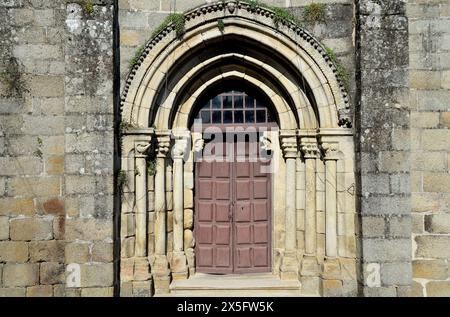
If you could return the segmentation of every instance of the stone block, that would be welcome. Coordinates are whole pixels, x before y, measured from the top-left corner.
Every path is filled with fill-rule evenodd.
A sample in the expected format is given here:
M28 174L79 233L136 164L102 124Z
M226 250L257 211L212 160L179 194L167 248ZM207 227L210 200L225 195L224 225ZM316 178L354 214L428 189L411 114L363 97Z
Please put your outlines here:
M323 296L326 297L341 297L343 294L343 285L341 280L322 280L322 286Z
M368 215L388 215L392 214L401 215L409 215L411 208L411 203L409 197L390 195L392 196L381 196L372 197L364 198L366 197L361 198L362 210L363 216Z
M194 207L193 202L193 191L185 188L184 191L184 207L187 208L192 209Z
M145 258L136 258L134 262L134 280L139 281L146 281L150 279L151 278L150 267L148 260Z
M55 262L45 262L40 264L40 284L49 285L57 284L61 284L65 282L65 268L64 264Z
M61 241L53 240L51 241L41 241L31 242L29 246L30 254L30 261L33 262L64 262L64 255L65 243Z
M27 262L29 258L29 253L28 244L24 242L2 241L0 244L0 262L15 262L19 263L23 262Z
M424 289L423 285L415 281L412 282L410 297L424 297Z
M424 220L425 227L425 231L432 233L435 233L446 234L450 233L450 214L435 214L433 215L425 215L425 222Z
M321 280L319 277L306 276L302 276L300 279L301 283L301 292L303 295L312 296L317 296L320 294L322 285Z
M90 259L89 244L85 243L71 243L66 245L65 252L65 262L68 263L84 263L89 262Z
M411 217L409 216L401 216L399 217L393 217L389 218L387 222L388 230L388 234L390 237L394 237L409 238L411 235L411 230L412 226L411 221Z
M10 234L11 240L24 240L28 241L33 240L49 240L53 238L53 231L52 220L48 219L40 218L26 218L24 219L15 219L11 220L10 225Z
M0 200L0 215L11 216L32 216L35 212L33 200L26 198L10 198L2 197Z
M410 285L412 278L412 268L409 262L403 263L386 263L382 264L381 269L381 280L384 285Z
M3 268L3 286L10 287L21 287L32 286L37 284L39 280L39 264L14 264L6 263Z
M414 128L434 128L438 127L439 123L439 113L437 112L411 112L411 126Z
M409 152L405 151L392 151L388 152L383 150L380 154L380 172L390 172L388 173L396 172L405 172L409 171L410 163Z
M95 262L112 262L113 260L113 245L112 243L108 243L98 242L100 243L95 243L92 249L92 261Z
M362 246L364 253L364 260L368 262L389 261L404 261L406 262L410 260L411 256L411 243L410 239L381 239L376 238L374 239L364 239L363 237Z
M3 297L25 297L26 295L26 288L0 288L0 298Z
M365 216L363 216L361 220L362 226L362 232L364 236L369 237L384 237L386 229L385 220L383 217Z
M66 219L65 237L67 241L82 240L86 240L95 241L102 240L113 237L113 223L112 219Z
M138 281L132 282L132 284L133 296L138 297L149 297L153 296L153 292L152 287L153 284L151 280L149 281Z
M113 272L113 264L111 263L109 264L85 264L81 265L81 287L85 288L86 287L109 287L113 286L114 275Z
M450 248L448 247L450 244L450 236L428 235L423 236L416 236L415 241L417 245L416 253L416 257L421 258L450 259Z
M121 257L124 258L130 258L134 256L135 252L135 237L129 237L122 240Z
M36 286L28 287L26 291L26 296L29 297L52 297L53 295L53 287L50 285L40 285Z
M450 151L450 142L447 141L450 139L450 130L446 129L427 129L422 131L422 146L423 150L432 151Z
M20 177L11 179L9 188L11 195L16 196L20 196L47 197L56 197L60 195L60 177L26 177L28 178ZM46 153L48 152L42 151Z
M364 287L363 292L364 297L397 297L396 287L392 286L390 287L378 287L372 288L368 287Z
M443 280L447 279L448 275L448 266L445 260L415 260L412 262L413 276L415 278L419 278L437 280Z
M191 209L185 209L184 212L184 229L193 229L194 221L194 217L193 210Z
M107 287L103 288L83 288L81 291L81 297L113 297L114 295L114 288L112 287Z
M9 218L7 217L1 217L0 215L0 240L8 240L9 238Z
M426 288L427 296L432 297L450 297L450 281L433 281L426 284Z
M322 264L322 278L328 280L336 280L341 279L341 270L339 261L336 259L325 259L325 260Z
M356 260L354 259L340 258L339 260L341 268L341 279L344 281L356 281L357 277L357 273Z
M184 230L184 247L187 248L193 248L195 245L195 239L192 231L190 230Z
M424 191L428 192L449 193L450 193L450 174L446 173L424 173L423 182ZM450 140L450 133L449 136L447 140Z
M320 272L320 267L318 262L316 258L314 257L305 257L302 259L301 266L301 276L319 276Z

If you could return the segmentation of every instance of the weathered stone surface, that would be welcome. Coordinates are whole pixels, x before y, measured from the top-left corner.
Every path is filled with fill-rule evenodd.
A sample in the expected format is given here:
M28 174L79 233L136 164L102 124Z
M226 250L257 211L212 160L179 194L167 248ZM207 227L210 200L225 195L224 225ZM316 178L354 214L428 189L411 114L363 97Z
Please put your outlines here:
M328 297L339 297L343 295L343 288L342 281L340 280L323 280L322 283L323 292L323 296Z
M40 286L36 286L28 287L26 291L26 296L29 297L52 297L53 295L53 287L50 285L38 285Z
M187 248L193 248L195 245L195 239L192 231L190 230L184 230L184 247Z
M426 288L427 296L434 297L449 297L450 295L450 281L444 281L434 282L435 281L427 283Z
M386 263L382 264L381 269L381 280L383 285L410 285L412 278L412 270L410 262L403 263Z
M32 286L38 283L39 279L39 264L12 264L6 263L3 268L3 286L10 287L17 287Z
M85 264L81 265L81 287L109 287L113 285L113 266L111 262L107 264Z
M450 258L450 248L447 247L450 245L450 236L427 235L425 236L417 236L415 239L417 246L416 257L423 258L427 258L446 259Z
M65 282L65 268L64 264L55 262L45 262L40 264L40 283L45 285L60 284Z
M450 231L450 214L439 214L437 215L426 215L425 218L425 231L432 233L439 234L448 234Z
M95 262L112 262L113 260L113 244L111 243L95 243L92 249L92 261Z
M413 278L420 278L438 280L443 280L447 279L448 275L448 263L444 260L415 260L412 262L413 274Z
M53 232L52 221L48 219L38 218L28 218L24 219L15 219L11 220L10 225L10 235L12 240L49 240L53 238Z
M71 243L66 245L65 252L65 262L68 263L85 263L90 261L90 256L89 245L86 243L78 243L74 242L76 243Z
M26 288L0 288L0 297L24 297L26 294Z
M323 263L322 275L323 279L332 280L336 280L341 279L341 270L339 261L336 259L326 259Z
M63 262L64 256L65 243L61 241L54 240L52 241L42 241L32 242L29 244L30 254L30 260L33 262L40 262L45 261L52 262Z
M29 251L28 244L24 242L2 241L0 243L0 262L16 262L20 263L27 262L29 258Z
M114 288L112 287L107 287L103 288L85 288L81 290L81 297L112 297L114 294Z
M88 240L92 241L101 240L112 237L113 225L112 220L104 219L70 219L66 221L65 236L66 240ZM80 230L81 227L84 230Z
M193 229L194 219L193 210L191 209L185 209L184 212L184 229Z

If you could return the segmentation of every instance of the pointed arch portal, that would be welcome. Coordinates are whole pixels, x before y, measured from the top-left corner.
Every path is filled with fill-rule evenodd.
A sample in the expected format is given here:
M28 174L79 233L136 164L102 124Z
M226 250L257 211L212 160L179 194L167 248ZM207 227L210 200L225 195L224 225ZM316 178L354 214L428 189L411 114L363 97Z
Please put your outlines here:
M277 127L258 135L257 145L271 150L272 168L267 188L260 187L261 194L256 193L260 175L250 174L255 180L248 188L255 195L270 194L267 212L270 216L268 269L276 280L297 282L296 292L320 294L320 284L328 279L324 269L331 263L341 267L355 262L355 200L351 189L354 184L354 167L353 132L349 115L348 97L324 48L313 36L299 26L289 23L274 24L274 13L268 8L254 8L245 2L223 1L201 6L185 13L185 33L179 37L171 24L147 43L143 53L126 80L122 96L122 119L133 127L122 134L122 168L128 179L124 189L121 216L122 228L121 232L122 248L121 282L150 281L158 295L177 291L176 285L196 277L197 241L211 239L211 253L203 250L202 263L214 262L215 268L224 259L223 248L217 247L217 239L226 239L220 224L208 221L208 212L217 216L218 210L216 205L206 212L202 220L212 231L205 230L197 237L198 199L203 192L217 200L215 188L225 182L238 183L238 179L228 177L237 173L234 163L228 166L236 172L221 176L207 174L216 181L210 186L197 188L201 175L196 159L205 149L204 131L192 130L192 124L207 95L224 87L245 87L269 102ZM245 239L246 234L256 237L257 225L252 224L239 238ZM261 250L253 245L247 248L253 256ZM217 27L220 18L226 27L222 31ZM256 214L255 203L248 213ZM257 238L266 237L263 231Z

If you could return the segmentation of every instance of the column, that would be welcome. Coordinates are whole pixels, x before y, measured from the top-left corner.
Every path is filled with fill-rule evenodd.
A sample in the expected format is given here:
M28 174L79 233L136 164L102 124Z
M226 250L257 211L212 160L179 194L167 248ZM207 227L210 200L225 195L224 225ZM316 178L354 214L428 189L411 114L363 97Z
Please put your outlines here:
M166 252L166 238L167 234L166 229L166 204L165 181L165 166L166 160L170 147L170 132L159 132L157 135L157 162L155 178L155 261L152 268L154 277L155 291L156 294L164 294L169 292L169 287L170 281L167 257Z
M326 199L325 205L326 209L325 218L326 216L326 256L331 257L336 257L338 248L337 243L337 154L338 143L323 143L322 145L325 155L324 160L325 158L326 187L325 189Z
M140 257L145 257L147 254L147 170L146 163L147 153L151 145L151 140L147 141L143 141L135 142L135 187L136 211L135 215L136 219L136 225L135 256Z
M316 161L318 153L318 146L315 138L301 138L301 148L305 161L305 190L306 194L305 215L305 251L306 255L315 255L316 253L317 242L316 231Z
M286 163L286 199L285 222L285 251L282 262L281 271L281 279L298 279L298 265L296 251L296 159L298 155L297 140L295 131L280 131L280 140L281 146Z
M184 185L183 181L184 175L183 171L184 165L184 157L187 149L188 141L188 136L182 134L174 133L175 143L172 153L173 165L173 252L171 264L171 268L173 279L186 279L188 275L187 261L184 249Z

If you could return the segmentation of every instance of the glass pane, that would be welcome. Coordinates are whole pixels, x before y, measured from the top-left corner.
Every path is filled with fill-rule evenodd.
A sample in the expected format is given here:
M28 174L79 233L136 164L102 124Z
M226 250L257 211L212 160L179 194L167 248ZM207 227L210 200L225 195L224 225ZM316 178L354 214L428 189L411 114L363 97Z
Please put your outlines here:
M224 111L223 123L227 123L229 124L233 123L232 111Z
M226 108L232 108L232 97L230 96L223 96L223 107Z
M265 110L257 110L256 113L256 117L257 117L256 119L257 123L265 123L266 121L266 117Z
M254 108L254 98L250 96L246 96L245 101L246 99L246 107L249 108Z
M234 116L234 123L243 123L244 121L243 115L243 111L235 111Z
M243 96L235 96L234 101L234 108L243 108Z
M202 123L210 123L210 111L202 111L201 113L201 117Z
M260 100L256 100L256 107L259 108L265 108L265 106Z
M255 115L253 110L251 111L245 111L245 122L248 123L254 123L255 121Z
M221 100L220 96L217 96L212 99L212 108L215 109L220 109L221 105Z
M212 123L221 123L221 112L219 111L213 111L212 116Z

